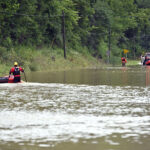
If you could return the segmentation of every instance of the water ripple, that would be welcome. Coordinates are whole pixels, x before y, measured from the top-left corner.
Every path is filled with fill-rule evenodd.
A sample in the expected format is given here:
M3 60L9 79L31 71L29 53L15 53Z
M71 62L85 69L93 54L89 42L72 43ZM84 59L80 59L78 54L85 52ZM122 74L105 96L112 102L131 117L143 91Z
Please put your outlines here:
M145 135L150 135L150 114L149 87L146 88L137 86L133 87L127 86L125 87L100 85L96 86L69 84L48 84L28 83L26 84L18 84L8 85L10 84L0 85L0 141L9 141L18 142L25 141L40 142L47 141L51 142L70 141L75 141L82 138L84 139L97 138L106 136L108 137L114 134L121 134L123 139L134 136L139 137ZM115 145L119 143L111 143ZM107 139L106 141L111 142Z

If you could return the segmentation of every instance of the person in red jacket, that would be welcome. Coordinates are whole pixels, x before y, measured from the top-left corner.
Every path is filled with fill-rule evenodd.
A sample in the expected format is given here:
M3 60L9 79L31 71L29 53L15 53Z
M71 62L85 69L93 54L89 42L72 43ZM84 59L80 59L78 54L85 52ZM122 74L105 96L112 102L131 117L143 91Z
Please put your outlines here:
M122 66L125 66L127 62L126 58L124 57L121 58L122 62Z
M16 62L14 62L14 67L11 68L9 74L10 77L11 73L14 75L14 82L16 83L21 81L21 78L20 71L23 72L24 72L23 68L19 67L18 68L18 63Z

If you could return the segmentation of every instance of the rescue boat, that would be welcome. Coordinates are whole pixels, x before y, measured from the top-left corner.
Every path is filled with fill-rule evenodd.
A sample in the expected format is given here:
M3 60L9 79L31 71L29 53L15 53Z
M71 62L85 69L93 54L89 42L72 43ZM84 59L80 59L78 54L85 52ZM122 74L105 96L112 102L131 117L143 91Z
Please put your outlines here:
M149 52L145 54L144 59L143 65L150 65L150 52Z
M14 83L14 76L13 75L9 75L11 76L0 77L0 83ZM23 81L22 81L18 83L23 83Z
M150 65L150 60L147 60L145 63L145 65Z

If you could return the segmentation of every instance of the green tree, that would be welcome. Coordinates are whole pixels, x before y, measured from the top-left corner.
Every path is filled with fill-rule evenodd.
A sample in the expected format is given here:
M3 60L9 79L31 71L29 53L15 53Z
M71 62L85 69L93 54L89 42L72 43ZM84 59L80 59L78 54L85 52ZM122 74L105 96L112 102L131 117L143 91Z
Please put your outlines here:
M6 46L6 47L10 47L12 42L11 36L10 33L10 27L11 27L9 23L9 22L11 19L11 18L13 15L17 10L19 7L19 3L18 5L17 0L4 0L6 1L0 0L0 44Z

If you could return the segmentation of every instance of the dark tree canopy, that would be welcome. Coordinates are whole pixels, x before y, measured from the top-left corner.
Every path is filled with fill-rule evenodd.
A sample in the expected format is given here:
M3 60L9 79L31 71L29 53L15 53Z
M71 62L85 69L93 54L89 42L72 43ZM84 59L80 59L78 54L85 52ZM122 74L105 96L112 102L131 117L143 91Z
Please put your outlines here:
M68 47L78 50L78 47L86 47L94 56L98 56L104 58L106 57L106 52L110 48L112 56L120 56L123 49L129 49L131 58L136 53L137 56L144 52L149 51L150 49L149 39L150 39L150 0L79 0L20 0L0 0L0 47L5 47L10 48L18 45L33 46L51 45L53 42L53 46L62 47L62 11L64 11L65 15L66 42Z

